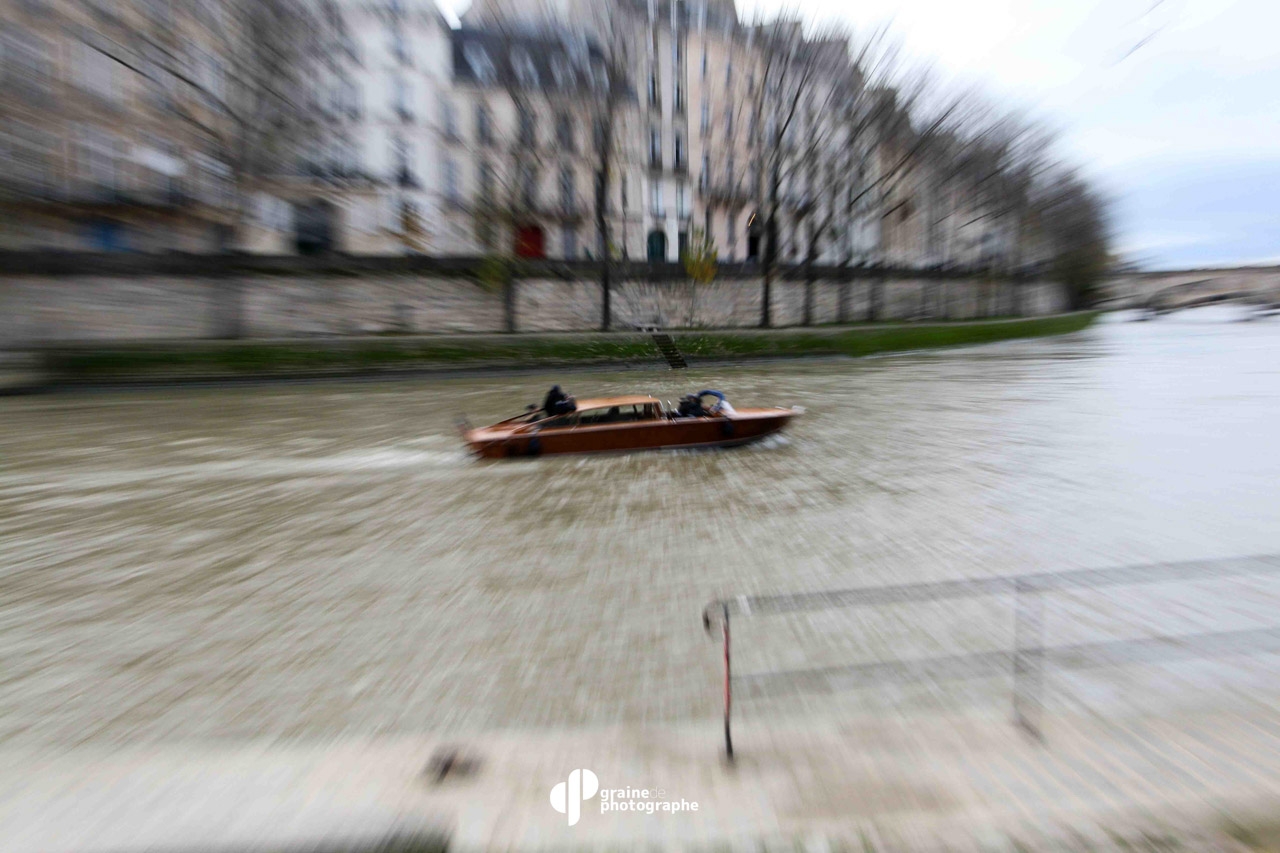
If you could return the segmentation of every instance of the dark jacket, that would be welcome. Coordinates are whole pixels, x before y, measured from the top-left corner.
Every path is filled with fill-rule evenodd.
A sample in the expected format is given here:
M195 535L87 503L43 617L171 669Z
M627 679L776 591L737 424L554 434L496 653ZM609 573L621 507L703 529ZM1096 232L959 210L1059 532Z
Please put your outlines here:
M544 400L543 408L548 415L554 415L572 412L576 407L572 400L561 391L560 387L557 385L552 387Z

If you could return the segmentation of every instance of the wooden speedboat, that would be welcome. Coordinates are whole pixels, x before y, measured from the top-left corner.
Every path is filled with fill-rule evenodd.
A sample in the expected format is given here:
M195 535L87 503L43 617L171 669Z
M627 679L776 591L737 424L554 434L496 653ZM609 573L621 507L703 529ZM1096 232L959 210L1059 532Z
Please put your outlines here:
M731 414L707 414L691 417L677 416L654 397L637 395L581 400L573 413L550 416L544 411L532 411L490 426L464 430L463 437L473 451L485 458L572 453L609 452L672 448L726 447L746 444L781 431L800 410L783 408L750 408L733 410Z

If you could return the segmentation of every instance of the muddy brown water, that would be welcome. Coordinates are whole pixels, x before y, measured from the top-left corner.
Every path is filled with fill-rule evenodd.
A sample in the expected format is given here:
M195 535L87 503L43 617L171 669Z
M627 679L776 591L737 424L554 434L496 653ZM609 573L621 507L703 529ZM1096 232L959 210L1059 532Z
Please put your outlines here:
M1210 308L1140 324L1113 318L1075 336L879 358L456 379L81 393L0 401L0 745L145 742L195 738L295 739L484 727L710 720L719 712L718 647L701 633L700 606L721 596L1280 552L1280 321L1238 322L1233 308ZM453 428L456 415L493 422L534 401L556 380L581 397L645 391L670 400L702 387L720 387L739 405L803 405L808 412L784 438L740 450L480 462L465 456ZM734 635L741 673L1002 648L1012 636L1008 602L984 600L743 620ZM1248 578L1058 595L1046 612L1051 643L1279 626L1280 580ZM1050 707L1143 710L1181 703L1258 702L1279 682L1275 657L1256 656L1051 676ZM852 687L827 695L781 696L741 709L744 716L826 709L850 713L900 713L1007 704L1007 678L975 682Z

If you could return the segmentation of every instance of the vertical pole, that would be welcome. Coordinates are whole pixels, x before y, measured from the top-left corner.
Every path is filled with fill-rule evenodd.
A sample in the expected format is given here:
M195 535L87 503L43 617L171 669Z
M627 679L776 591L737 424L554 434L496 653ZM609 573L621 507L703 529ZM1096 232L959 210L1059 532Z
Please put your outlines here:
M728 760L732 762L734 757L731 733L731 703L732 697L731 682L730 628L728 603L722 603L722 627L724 662L724 730L726 753Z
M1014 723L1036 741L1043 742L1044 738L1040 723L1043 710L1041 698L1043 675L1043 594L1021 581L1016 581L1015 586L1014 689Z

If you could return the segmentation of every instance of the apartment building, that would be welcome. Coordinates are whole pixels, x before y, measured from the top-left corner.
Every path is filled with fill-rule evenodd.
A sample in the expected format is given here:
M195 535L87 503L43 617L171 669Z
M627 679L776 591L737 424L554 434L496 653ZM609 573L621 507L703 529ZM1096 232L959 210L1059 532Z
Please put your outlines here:
M440 101L443 143L440 157L442 226L461 254L513 253L523 257L583 258L601 253L595 219L595 176L601 162L600 139L594 131L598 117L599 91L607 76L602 55L580 34L540 23L536 26L464 27L453 32L453 85ZM614 232L625 234L616 212L610 212Z
M237 22L219 17L217 7L159 2L71 2L67 0L6 0L0 13L5 23L0 36L0 247L10 249L219 251L227 246L235 219L232 173L218 140L224 122L219 97L225 91L227 70L218 46L231 37ZM182 74L175 73L179 52Z
M258 182L254 210L275 211L255 218L255 238L246 249L270 253L339 251L354 254L456 254L449 235L441 230L440 169L442 131L437 106L450 84L450 28L432 0L327 0L311 6L319 19L321 39L313 46L318 58L305 110L316 126L294 149L291 161L278 173Z
M0 37L0 203L8 213L0 227L0 247L76 250L319 252L643 259L675 262L699 231L709 236L724 261L761 261L770 224L778 263L934 265L1016 262L1021 235L1006 213L1012 206L978 164L946 165L928 152L892 89L866 90L844 40L813 38L794 21L744 25L733 0L475 0L459 28L450 28L433 0L219 0L198 4L147 0L0 0L5 27ZM263 127L231 119L256 98L254 77L275 98ZM287 57L281 67L255 65L263 55Z

